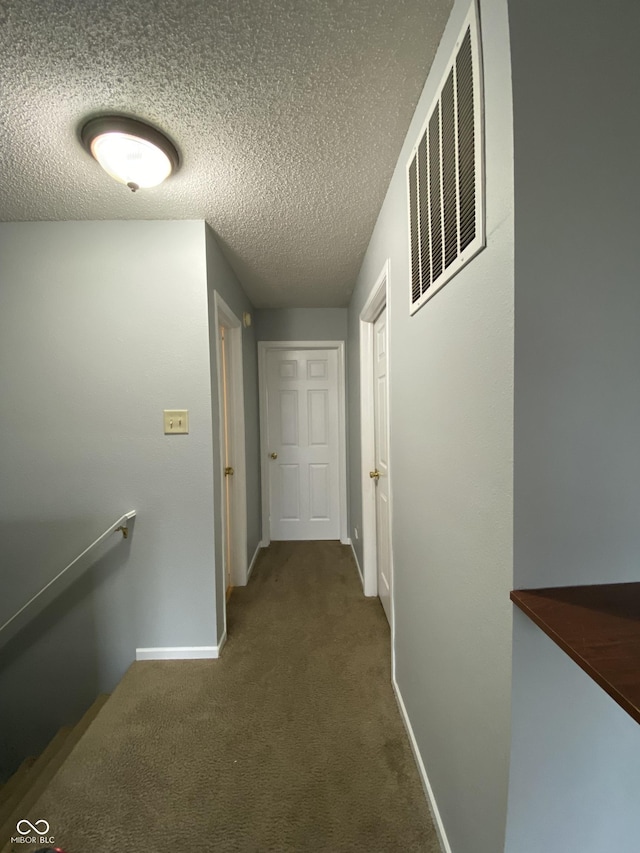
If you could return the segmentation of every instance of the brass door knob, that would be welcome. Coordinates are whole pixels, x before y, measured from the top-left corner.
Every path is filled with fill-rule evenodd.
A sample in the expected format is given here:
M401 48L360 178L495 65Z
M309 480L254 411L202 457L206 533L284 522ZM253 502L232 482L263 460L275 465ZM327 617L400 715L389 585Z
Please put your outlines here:
M278 458L278 454L275 452L271 452L270 454L270 458L274 460Z
M380 476L380 472L376 469L374 471L370 471L369 474L370 478L375 479L376 481L378 480Z
M225 476L232 476L234 475L234 471L233 467L229 467L231 466L227 467L226 467L224 472Z

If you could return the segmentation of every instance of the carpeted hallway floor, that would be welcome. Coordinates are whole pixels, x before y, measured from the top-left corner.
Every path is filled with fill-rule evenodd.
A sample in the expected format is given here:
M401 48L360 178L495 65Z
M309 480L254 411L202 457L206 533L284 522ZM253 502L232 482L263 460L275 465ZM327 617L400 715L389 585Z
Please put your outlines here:
M390 684L389 630L378 599L364 599L350 549L333 542L280 542L262 552L248 587L235 589L229 603L228 641L220 660L134 663L110 700L29 815L30 820L47 819L57 845L70 853L145 853L215 851L222 853L356 853L435 853L440 850Z

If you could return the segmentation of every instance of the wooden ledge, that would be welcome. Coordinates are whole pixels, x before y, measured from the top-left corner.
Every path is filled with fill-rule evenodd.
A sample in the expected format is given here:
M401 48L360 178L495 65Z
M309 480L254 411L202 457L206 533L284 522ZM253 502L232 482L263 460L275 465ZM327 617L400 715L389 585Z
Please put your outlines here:
M640 724L640 583L610 584L511 591L511 600L556 643L628 713Z

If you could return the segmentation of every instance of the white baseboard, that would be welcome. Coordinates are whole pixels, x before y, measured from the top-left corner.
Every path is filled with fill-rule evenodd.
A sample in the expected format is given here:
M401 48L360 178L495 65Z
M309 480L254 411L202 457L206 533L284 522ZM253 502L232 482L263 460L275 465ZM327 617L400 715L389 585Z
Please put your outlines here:
M360 566L356 552L354 548L352 540L350 538L349 542L359 575L361 580L362 586L364 592L364 579L362 570Z
M136 661L162 660L185 660L208 659L215 659L219 658L222 648L226 640L226 631L221 641L218 646L176 647L140 648L136 649Z
M437 805L433 790L429 781L415 737L400 690L394 677L392 683L397 702L404 725L408 735L411 747L418 769L421 781L438 836L443 853L452 853Z
M261 540L257 546L254 554L247 571L247 583L255 566L260 550L265 547Z
M225 644L226 644L227 638L227 634L226 625L222 636L217 647L218 652L217 657L219 657Z

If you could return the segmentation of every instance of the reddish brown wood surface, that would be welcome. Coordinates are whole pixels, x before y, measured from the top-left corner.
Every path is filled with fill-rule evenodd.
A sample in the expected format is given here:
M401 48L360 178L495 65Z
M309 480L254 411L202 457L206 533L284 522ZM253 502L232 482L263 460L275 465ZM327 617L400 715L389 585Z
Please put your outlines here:
M640 583L612 584L511 591L511 600L553 640L625 710L640 723Z

